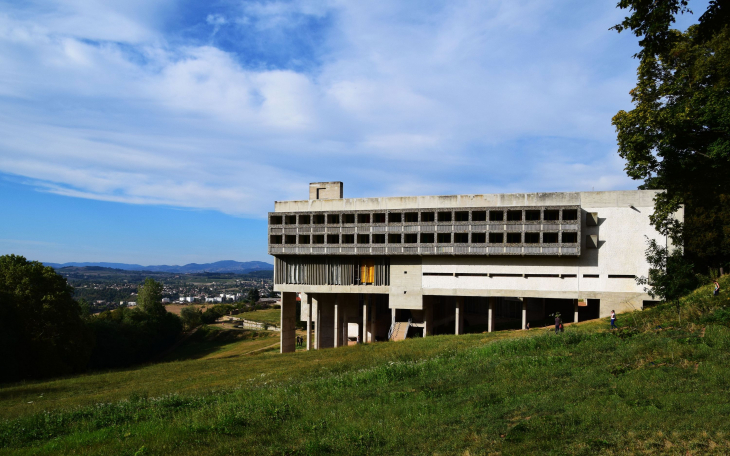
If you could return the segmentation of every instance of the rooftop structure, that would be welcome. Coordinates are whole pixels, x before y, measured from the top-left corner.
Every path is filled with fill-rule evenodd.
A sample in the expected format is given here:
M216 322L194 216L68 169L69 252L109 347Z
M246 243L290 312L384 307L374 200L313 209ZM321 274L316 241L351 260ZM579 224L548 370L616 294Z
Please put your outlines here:
M359 339L364 342L418 335L465 332L465 328L491 330L497 327L525 327L527 323L544 324L552 313L560 312L565 322L607 316L612 309L618 312L642 308L650 298L634 279L649 274L644 254L647 238L667 242L649 223L657 190L429 196L344 199L342 182L310 183L310 200L276 202L274 212L269 213L269 253L275 257L275 290L282 292L282 351L294 350L294 310L296 293L301 293L302 319L316 330L307 342L308 348L346 345L348 324L358 323Z

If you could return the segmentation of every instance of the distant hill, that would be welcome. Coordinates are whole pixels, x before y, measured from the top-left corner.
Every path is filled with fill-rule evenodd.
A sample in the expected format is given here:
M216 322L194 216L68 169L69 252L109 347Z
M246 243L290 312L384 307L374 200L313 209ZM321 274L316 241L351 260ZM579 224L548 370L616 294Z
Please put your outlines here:
M273 270L273 265L265 262L256 261L244 262L239 262L231 260L226 260L217 262L202 264L193 263L181 266L175 265L171 266L167 265L160 265L144 266L137 264L114 263L100 262L73 262L60 264L56 263L43 263L47 266L50 266L56 269L67 267L100 267L124 270L129 271L145 271L158 272L181 273L217 272L224 273L249 273L259 271L264 271Z

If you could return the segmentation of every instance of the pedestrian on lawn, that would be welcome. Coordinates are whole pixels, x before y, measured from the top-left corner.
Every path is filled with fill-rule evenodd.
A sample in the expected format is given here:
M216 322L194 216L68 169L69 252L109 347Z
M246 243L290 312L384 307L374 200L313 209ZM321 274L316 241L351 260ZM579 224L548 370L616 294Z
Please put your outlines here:
M712 282L714 283L714 288L713 295L715 296L719 296L720 290L720 285L718 281L716 280Z
M561 321L559 316L557 315L555 315L555 333L558 334L560 329L560 325Z
M616 315L614 310L611 311L611 316L610 320L611 324L611 329L617 329L617 327L615 323L616 321Z

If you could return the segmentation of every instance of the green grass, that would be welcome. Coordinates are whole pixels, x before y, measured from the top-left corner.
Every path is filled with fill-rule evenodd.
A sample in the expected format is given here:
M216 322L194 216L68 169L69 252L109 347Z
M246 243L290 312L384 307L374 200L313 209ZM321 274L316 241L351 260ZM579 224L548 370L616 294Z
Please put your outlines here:
M253 321L261 322L272 325L279 326L280 322L281 314L281 309L263 309L265 310L260 310L241 313L235 316L237 317Z
M271 353L216 357L249 340L231 341L225 336L208 333L180 348L195 358L112 372L0 387L0 454L506 454L730 454L730 328L730 303L726 293L714 299L706 286L682 300L681 325L675 307L668 305L619 317L620 331L610 332L606 320L570 325L561 336L542 330L437 337L282 355ZM726 277L722 287L727 291L730 281Z

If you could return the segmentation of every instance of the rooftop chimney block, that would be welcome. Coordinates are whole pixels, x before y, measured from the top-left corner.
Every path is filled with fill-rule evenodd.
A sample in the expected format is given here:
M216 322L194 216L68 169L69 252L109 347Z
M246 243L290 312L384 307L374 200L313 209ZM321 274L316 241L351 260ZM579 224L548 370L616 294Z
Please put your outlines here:
M310 183L309 188L309 200L328 199L339 199L343 198L343 182L317 182L315 183Z

